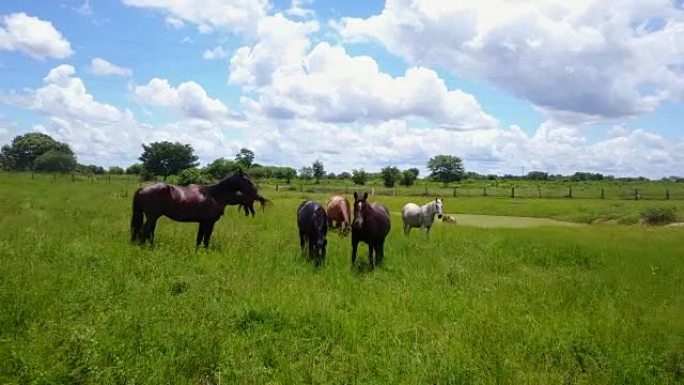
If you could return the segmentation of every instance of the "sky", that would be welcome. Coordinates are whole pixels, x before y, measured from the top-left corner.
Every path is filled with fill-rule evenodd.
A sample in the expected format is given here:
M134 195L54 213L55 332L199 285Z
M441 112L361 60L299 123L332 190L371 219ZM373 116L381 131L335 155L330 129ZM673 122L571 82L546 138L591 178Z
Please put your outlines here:
M476 2L421 0L356 1L308 0L207 0L200 3L192 0L3 0L0 4L0 144L26 132L44 132L70 145L81 163L124 167L136 162L144 143L165 140L191 144L203 165L219 157L232 159L242 146L255 151L257 163L298 168L322 160L327 171L338 172L362 168L372 172L389 165L425 171L428 158L442 153L462 157L466 170L487 174L518 174L535 170L552 173L599 172L607 175L661 177L684 174L684 0L621 0L608 7L600 0L559 1L483 0Z

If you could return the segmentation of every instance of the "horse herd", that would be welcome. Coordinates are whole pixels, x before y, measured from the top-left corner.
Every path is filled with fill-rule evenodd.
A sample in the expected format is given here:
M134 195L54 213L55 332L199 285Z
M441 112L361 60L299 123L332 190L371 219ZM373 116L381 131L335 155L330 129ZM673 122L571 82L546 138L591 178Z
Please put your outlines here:
M270 202L258 193L257 188L242 171L238 170L235 174L225 178L216 184L179 186L163 183L157 183L137 190L133 197L133 210L131 222L131 242L148 243L153 244L156 224L159 217L164 216L176 221L200 223L195 246L208 246L215 224L223 214L226 205L238 205L238 209L244 208L245 215L255 215L254 202L259 201L262 208ZM354 192L353 219L352 218L350 201L341 196L334 196L329 199L325 208L318 202L310 200L303 201L297 208L297 223L299 232L300 246L303 252L308 247L308 256L318 266L323 262L326 254L328 228L337 228L344 236L351 231L352 253L351 260L353 266L356 262L358 244L362 242L369 246L369 262L371 269L383 261L385 239L391 228L390 210L382 204L369 202L367 193L360 195ZM412 227L425 228L428 237L436 215L445 221L450 221L449 216L443 215L441 199L437 198L422 207L410 202L402 208L403 231L408 236Z

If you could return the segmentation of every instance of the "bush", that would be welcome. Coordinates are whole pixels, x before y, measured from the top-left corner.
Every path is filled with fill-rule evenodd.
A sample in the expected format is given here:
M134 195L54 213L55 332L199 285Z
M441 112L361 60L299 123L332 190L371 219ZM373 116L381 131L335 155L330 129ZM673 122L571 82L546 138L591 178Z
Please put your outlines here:
M196 168L190 168L182 171L178 173L176 181L179 185L200 184L204 184L209 183L209 178L200 170Z
M644 210L640 213L641 221L646 224L653 225L662 225L674 222L676 221L676 207L652 207Z

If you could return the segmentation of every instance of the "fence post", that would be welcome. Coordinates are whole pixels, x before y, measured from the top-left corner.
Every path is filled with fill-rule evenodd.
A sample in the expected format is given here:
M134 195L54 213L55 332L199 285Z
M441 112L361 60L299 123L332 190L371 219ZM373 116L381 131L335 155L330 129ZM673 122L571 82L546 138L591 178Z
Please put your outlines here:
M483 187L483 196L487 197L485 196L487 196L486 187Z
M371 189L371 195L374 196L375 194L375 190L373 186Z
M669 189L666 189L666 200L669 200L670 198L670 196Z
M635 189L634 192L634 198L635 200L639 200L640 198L640 196L638 192L638 189Z
M392 195L395 196L396 196L395 188L393 186L392 191Z
M515 187L512 187L511 190L511 198L514 198L515 196Z
M428 190L426 185L424 188L424 196L427 196L428 194Z
M34 179L34 171L32 168L31 173L31 179Z
M539 198L542 198L542 194L540 186L538 186L538 192Z
M457 197L457 187L454 187L453 190L453 197Z
M572 185L571 187L570 185L569 190L568 198L572 198L573 197L572 190Z
M275 189L275 191L278 191L279 190L279 186L280 185L276 184Z
M303 186L304 185L300 184L300 192L303 192Z
M71 179L73 183L75 180L75 174L73 171L71 174Z
M601 188L601 199L605 199L605 188Z

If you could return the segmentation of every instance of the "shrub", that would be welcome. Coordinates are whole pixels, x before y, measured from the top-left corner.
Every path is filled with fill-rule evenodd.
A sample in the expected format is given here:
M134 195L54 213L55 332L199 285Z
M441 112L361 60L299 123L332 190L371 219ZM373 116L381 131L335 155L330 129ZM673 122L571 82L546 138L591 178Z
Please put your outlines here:
M674 222L676 221L676 207L652 207L644 210L640 213L641 221L646 224L653 225L662 225Z

